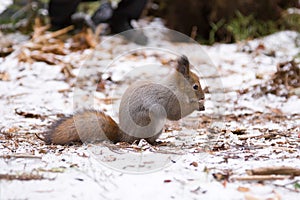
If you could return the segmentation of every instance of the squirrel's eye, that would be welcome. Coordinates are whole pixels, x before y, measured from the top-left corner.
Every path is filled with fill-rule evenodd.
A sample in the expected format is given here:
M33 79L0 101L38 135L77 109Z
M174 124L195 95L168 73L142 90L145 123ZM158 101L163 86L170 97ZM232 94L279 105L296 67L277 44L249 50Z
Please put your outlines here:
M194 90L198 90L199 86L196 84L194 84L193 87Z

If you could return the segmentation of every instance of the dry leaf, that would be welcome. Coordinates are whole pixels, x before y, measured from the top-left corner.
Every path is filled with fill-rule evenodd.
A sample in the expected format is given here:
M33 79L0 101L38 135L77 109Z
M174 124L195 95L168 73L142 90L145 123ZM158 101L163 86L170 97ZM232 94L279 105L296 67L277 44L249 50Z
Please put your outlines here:
M198 167L198 163L194 161L195 162L193 162L189 164L195 167Z

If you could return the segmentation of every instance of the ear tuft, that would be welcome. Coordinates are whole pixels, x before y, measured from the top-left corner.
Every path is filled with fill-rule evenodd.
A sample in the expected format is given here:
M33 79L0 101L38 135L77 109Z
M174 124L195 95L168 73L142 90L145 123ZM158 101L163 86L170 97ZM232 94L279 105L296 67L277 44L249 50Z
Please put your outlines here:
M176 70L185 76L188 76L189 74L189 62L188 58L184 55L182 55L179 59L178 57Z

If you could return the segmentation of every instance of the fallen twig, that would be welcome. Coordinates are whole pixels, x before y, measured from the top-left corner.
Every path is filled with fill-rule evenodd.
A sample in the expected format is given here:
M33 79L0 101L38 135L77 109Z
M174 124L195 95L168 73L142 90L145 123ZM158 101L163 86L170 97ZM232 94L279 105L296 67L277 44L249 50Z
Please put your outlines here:
M290 191L299 193L300 191L297 189L289 188L286 186L297 183L299 180L294 180L294 181L287 183L283 185L278 184L274 184L275 186L280 187L281 187Z
M285 166L278 166L280 167L275 166L273 167L265 167L248 170L246 170L247 174L250 175L283 175L300 176L300 169L298 168L289 167Z
M241 140L245 140L253 138L261 137L262 134L248 134L246 135L242 135L238 136L238 139Z
M14 154L10 155L0 155L0 158L4 158L8 159L13 158L26 158L41 159L42 157L43 156L39 156L27 154Z
M49 33L36 38L35 38L34 42L35 40L35 43L39 43L49 39L57 37L66 33L69 32L69 31L74 29L74 26L69 26L67 27L66 27L62 29L58 30L54 32Z
M276 180L281 180L285 179L290 178L290 176L284 175L254 175L250 176L236 176L231 178L232 180L243 181L259 181Z
M19 180L23 181L34 180L40 180L47 179L49 178L45 178L41 175L37 174L32 174L24 173L22 174L0 174L0 180ZM49 180L51 180L50 178Z

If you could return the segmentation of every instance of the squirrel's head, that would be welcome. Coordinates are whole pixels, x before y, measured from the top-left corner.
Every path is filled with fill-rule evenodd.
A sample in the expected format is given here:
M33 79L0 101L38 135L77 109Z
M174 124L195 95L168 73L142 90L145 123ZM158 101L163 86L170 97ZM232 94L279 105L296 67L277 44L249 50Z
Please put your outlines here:
M182 55L182 56L178 58L176 68L177 72L183 76L184 80L183 88L182 88L189 99L190 103L195 105L198 107L197 110L201 111L205 110L204 103L205 96L200 83L199 78L194 72L190 71L190 64L188 58L184 55Z

